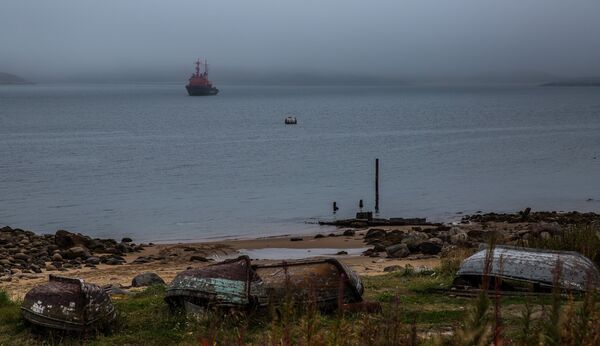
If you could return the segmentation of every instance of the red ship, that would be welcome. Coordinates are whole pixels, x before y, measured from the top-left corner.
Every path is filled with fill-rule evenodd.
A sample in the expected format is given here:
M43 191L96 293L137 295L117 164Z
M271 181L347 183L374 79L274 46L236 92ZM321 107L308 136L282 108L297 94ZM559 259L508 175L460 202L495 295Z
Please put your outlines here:
M196 66L196 70L195 73L189 79L186 89L190 97L191 96L204 96L217 95L220 90L216 89L208 79L208 65L205 59L203 64L199 59L195 62ZM200 65L204 65L204 72L200 74Z

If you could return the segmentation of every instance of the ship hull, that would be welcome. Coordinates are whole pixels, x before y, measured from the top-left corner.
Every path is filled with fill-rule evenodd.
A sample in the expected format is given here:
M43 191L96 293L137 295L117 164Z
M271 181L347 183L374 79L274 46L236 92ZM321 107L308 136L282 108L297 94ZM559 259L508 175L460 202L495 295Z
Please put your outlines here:
M218 89L214 87L198 86L189 86L185 86L189 96L210 96L217 95L219 91Z

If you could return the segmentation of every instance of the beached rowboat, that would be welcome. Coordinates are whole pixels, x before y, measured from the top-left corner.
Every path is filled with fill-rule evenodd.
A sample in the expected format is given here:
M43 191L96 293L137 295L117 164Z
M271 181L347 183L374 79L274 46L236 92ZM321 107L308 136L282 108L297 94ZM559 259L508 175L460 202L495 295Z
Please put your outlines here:
M463 261L457 273L457 279L455 279L455 287L464 285L478 287L481 283L481 279L484 274L503 279L503 288L517 289L522 288L527 289L530 284L535 291L547 291L558 285L564 290L585 291L589 289L600 289L600 273L592 261L577 252L569 251L558 251L508 246L496 246L486 259L488 249L481 250ZM486 260L489 264L486 270Z
M257 265L252 265L247 255L202 268L183 271L176 276L167 290L165 299L172 308L183 307L189 312L208 307L248 309L264 307L270 304L279 305L289 298L299 301L313 301L321 310L333 310L340 304L357 303L362 301L363 286L358 275L337 260L332 258L288 261Z
M84 331L104 326L116 318L116 312L108 294L99 286L87 283L80 279L70 278L50 275L48 283L33 288L26 295L21 307L23 317L28 321L36 325L53 328L72 331Z

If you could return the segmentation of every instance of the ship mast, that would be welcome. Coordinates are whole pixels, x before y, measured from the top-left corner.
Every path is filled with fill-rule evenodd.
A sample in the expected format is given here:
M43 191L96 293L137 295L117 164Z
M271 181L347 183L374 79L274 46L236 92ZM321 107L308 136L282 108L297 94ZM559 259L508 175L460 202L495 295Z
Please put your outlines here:
M208 75L208 66L207 61L205 58L204 65L204 69L205 71L204 74L206 78Z
M200 65L201 63L199 59L196 62L196 72L195 76L198 77L199 77L200 67Z

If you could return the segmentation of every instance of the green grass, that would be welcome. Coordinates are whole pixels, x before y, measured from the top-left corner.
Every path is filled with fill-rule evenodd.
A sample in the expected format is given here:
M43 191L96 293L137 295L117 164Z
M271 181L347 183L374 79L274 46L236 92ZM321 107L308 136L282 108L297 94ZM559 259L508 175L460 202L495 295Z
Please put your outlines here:
M83 340L79 335L42 332L24 324L20 315L19 302L10 301L5 293L0 293L0 345L144 345L234 345L243 344L262 345L266 344L277 345L396 345L411 344L417 336L420 344L461 344L461 340L489 341L492 335L490 331L493 324L493 297L485 298L488 302L475 298L461 298L453 297L432 288L445 287L451 282L446 275L394 274L363 278L367 290L364 298L381 302L384 310L379 314L337 314L323 315L304 304L289 309L283 308L246 315L209 313L197 316L187 316L180 314L171 314L164 300L164 288L159 286L149 288L133 296L115 300L114 304L119 314L112 330L85 336ZM545 313L549 318L554 305L567 316L569 310L588 315L583 322L594 326L600 315L599 307L588 301L588 310L583 311L581 307L586 304L580 300L558 301L551 297L539 297L503 297L501 301L504 344L526 344L519 341L538 342L545 331L552 331L555 338L565 341L564 327L556 328L556 320L539 318ZM523 323L522 314L527 304L532 307L533 315L538 315L538 320L531 319L531 327L525 338L520 327ZM461 339L456 336L437 336L439 332L456 331Z

